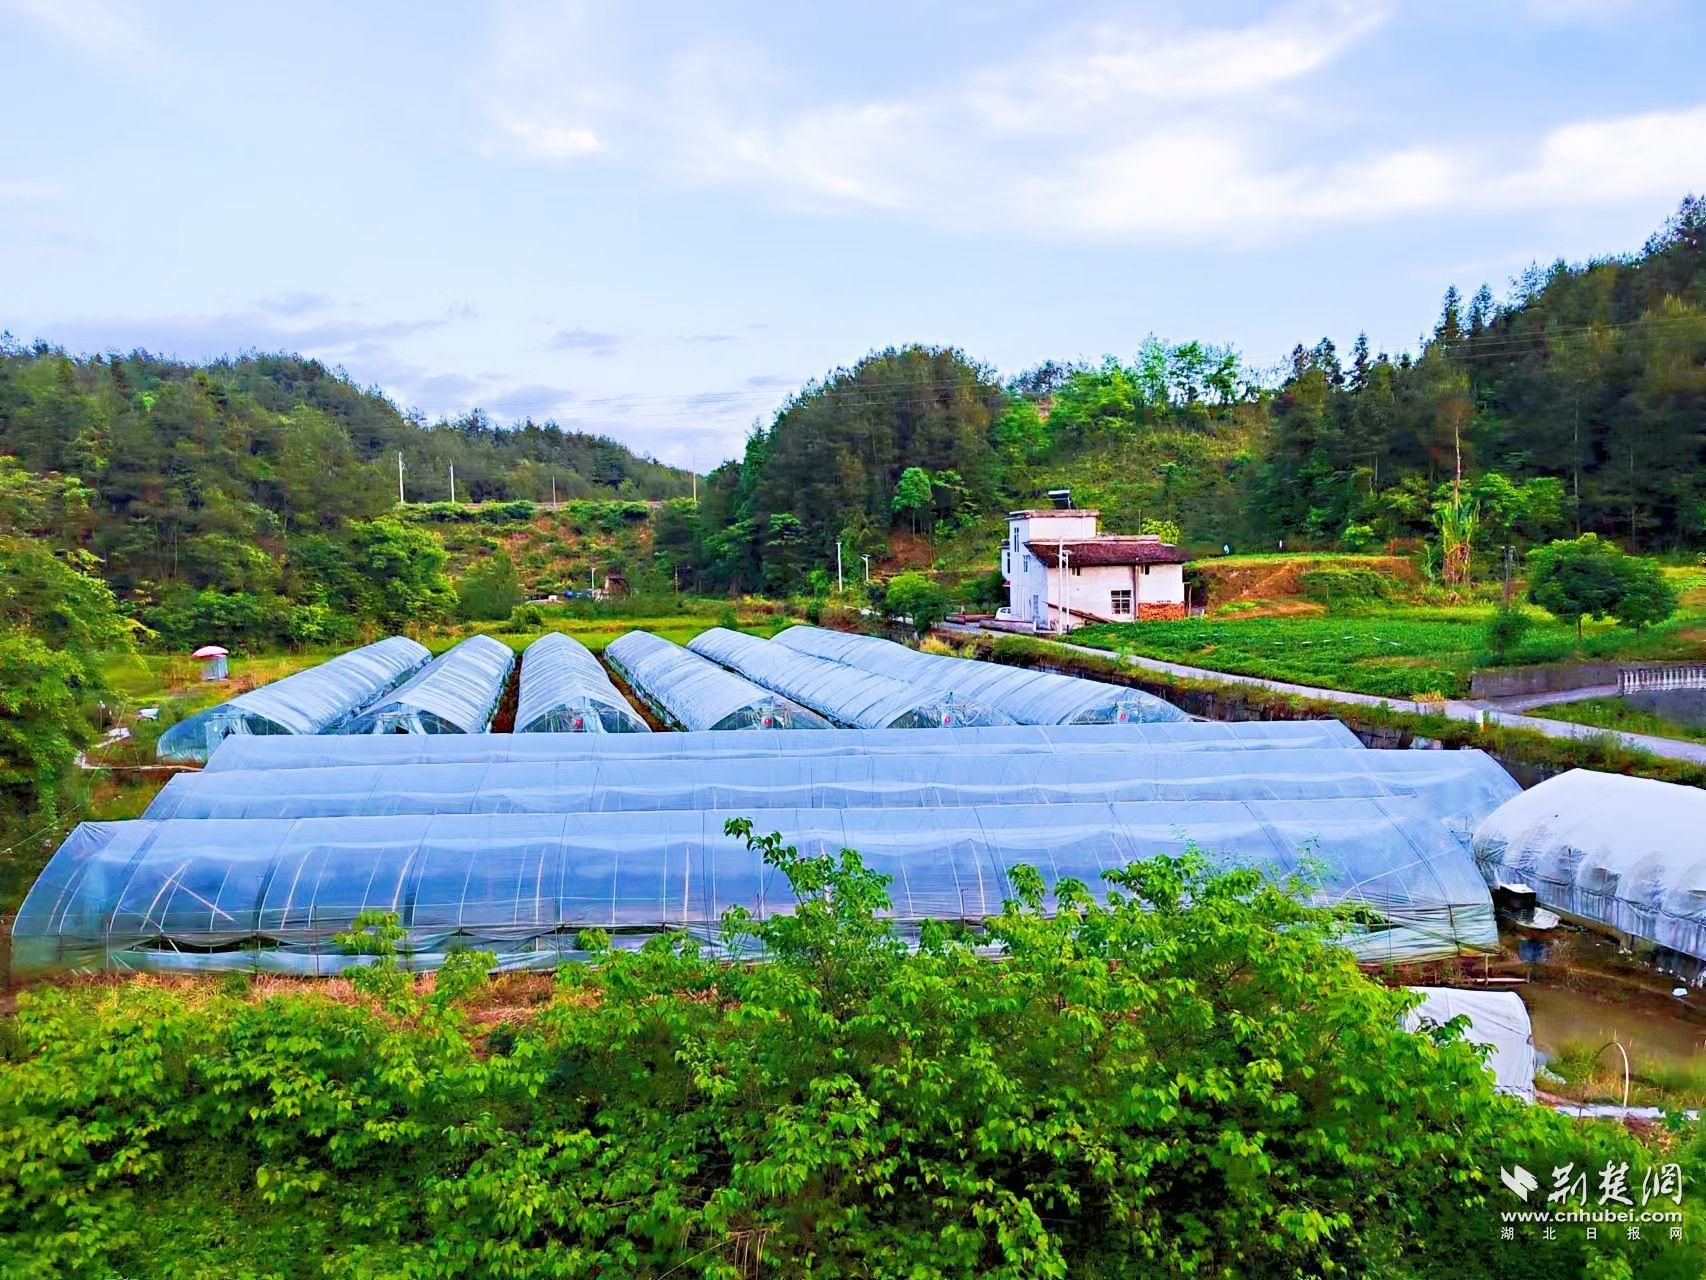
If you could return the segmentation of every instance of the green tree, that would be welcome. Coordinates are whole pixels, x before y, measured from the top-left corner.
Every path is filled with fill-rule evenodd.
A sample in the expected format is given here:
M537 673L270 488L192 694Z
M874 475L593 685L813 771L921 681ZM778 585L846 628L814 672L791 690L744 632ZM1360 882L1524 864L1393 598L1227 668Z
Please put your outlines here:
M72 480L30 477L9 459L0 458L0 810L29 822L57 817L75 756L96 738L97 701L104 690L102 658L130 650L134 625L124 618L109 587L89 572L96 562L79 547L62 545L85 516L88 493Z
M949 596L941 586L922 573L908 572L897 575L886 584L883 599L886 615L896 621L909 620L914 631L921 635L929 632L942 621L950 610Z
M895 486L889 507L895 515L908 515L913 533L918 533L921 516L931 508L933 500L931 476L921 467L909 466L901 474Z
M350 562L363 616L372 618L381 626L395 631L443 623L454 615L457 596L445 572L447 557L442 545L427 532L388 518L351 525L349 542Z
M513 610L524 601L525 595L516 567L508 552L500 547L484 555L469 568L455 584L460 616L467 620L492 621L508 619Z
M1667 580L1661 567L1654 561L1638 557L1626 557L1624 561L1624 580L1620 597L1611 612L1621 624L1634 626L1638 632L1647 625L1663 622L1675 613L1678 603L1678 594Z
M1591 533L1572 539L1555 541L1528 552L1529 571L1528 599L1560 619L1574 622L1579 644L1584 617L1599 619L1614 616L1630 582L1625 558L1619 548Z

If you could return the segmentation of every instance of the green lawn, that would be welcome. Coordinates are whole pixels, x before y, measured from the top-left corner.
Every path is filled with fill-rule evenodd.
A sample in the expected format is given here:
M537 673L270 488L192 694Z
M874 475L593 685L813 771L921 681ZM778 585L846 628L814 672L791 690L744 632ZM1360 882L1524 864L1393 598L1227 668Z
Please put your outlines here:
M1537 708L1530 714L1610 730L1706 742L1706 728L1680 722L1631 705L1620 698L1615 696L1585 699Z
M1200 618L1181 621L1096 625L1073 632L1074 642L1217 670L1401 699L1432 693L1456 698L1468 694L1471 670L1490 663L1480 634L1494 607L1490 606L1404 607L1349 615L1275 616L1248 618ZM1589 624L1579 651L1572 628L1535 612L1533 630L1508 662L1517 665L1585 658L1699 659L1706 656L1706 635L1701 616L1690 609L1674 621L1640 635L1609 623Z

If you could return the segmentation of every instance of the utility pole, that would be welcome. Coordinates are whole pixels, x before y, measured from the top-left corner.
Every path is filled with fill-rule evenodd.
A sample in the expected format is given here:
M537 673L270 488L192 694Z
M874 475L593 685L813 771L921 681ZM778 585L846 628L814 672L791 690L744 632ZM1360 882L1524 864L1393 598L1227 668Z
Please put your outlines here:
M450 502L454 505L456 501L455 480L454 465L452 462L449 466L450 498Z
M860 557L864 565L864 581L867 588L870 583L870 556L862 554Z
M1059 564L1062 581L1062 616L1061 629L1064 634L1071 629L1070 595L1070 554L1069 549L1063 541L1060 547Z
M398 474L398 496L399 505L404 504L406 500L404 494L404 465L402 452L399 450L397 454Z
M1508 544L1503 547L1504 575L1503 602L1507 607L1510 603L1512 592L1512 568L1515 549L1513 545Z
M551 480L552 498L552 508L555 512L558 506L557 501L556 481L553 473Z
M843 574L843 561L841 540L838 535L836 551L837 593L842 593L844 589Z

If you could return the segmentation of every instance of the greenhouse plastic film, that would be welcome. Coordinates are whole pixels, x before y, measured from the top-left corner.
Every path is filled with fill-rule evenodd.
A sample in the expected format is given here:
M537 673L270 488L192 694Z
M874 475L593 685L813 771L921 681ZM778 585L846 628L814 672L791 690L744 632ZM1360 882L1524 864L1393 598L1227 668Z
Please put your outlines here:
M634 630L607 645L604 655L642 701L667 723L689 731L723 731L747 729L821 729L831 727L819 714L726 670L714 662L650 633Z
M168 728L156 743L158 760L185 763L204 762L219 743L233 736L268 735L312 735L328 732L429 662L432 654L421 644L405 637L394 636L354 650L235 697Z
M558 813L714 809L740 811L786 808L937 808L981 805L1182 800L1263 800L1391 797L1417 800L1467 846L1475 825L1520 789L1507 772L1486 753L1336 750L1165 753L1138 744L1096 752L988 754L927 750L913 754L707 758L676 761L667 770L636 756L519 763L374 765L300 769L207 771L174 777L148 808L146 818L268 818L450 813Z
M539 638L527 647L522 656L515 726L516 733L649 732L649 727L611 682L600 662L585 646L565 634L553 632Z
M409 964L431 967L454 945L494 951L504 966L555 964L585 927L608 929L630 944L669 930L715 939L723 913L738 905L761 917L793 906L784 878L723 830L731 811L670 811L640 814L498 815L90 823L79 826L50 860L22 907L14 929L14 965L21 974L57 969L248 968L325 973L350 964L332 939L368 909L397 913ZM1221 866L1252 866L1285 883L1297 877L1314 903L1362 903L1383 918L1344 940L1366 962L1424 961L1497 944L1489 895L1465 850L1410 800L1030 805L939 809L924 823L910 810L770 810L757 823L810 855L857 849L872 868L891 878L892 917L904 933L931 919L977 921L997 912L1014 893L1009 870L1022 862L1036 867L1049 887L1068 876L1099 889L1102 872L1194 844Z
M756 683L815 710L840 726L873 729L963 728L1012 723L1009 717L971 700L800 653L768 641L723 628L713 628L693 638L688 649L732 669Z
M1464 1038L1472 1043L1491 1047L1485 1064L1493 1075L1497 1090L1533 1102L1536 1055L1530 1017L1521 997L1513 992L1475 991L1433 987L1412 987L1424 1000L1406 1016L1404 1025L1413 1032L1444 1025L1460 1015L1470 1020Z
M1688 957L1695 972L1706 959L1706 790L1671 783L1574 769L1544 781L1501 806L1481 823L1474 836L1474 854L1489 884L1526 884L1543 906L1597 922Z
M952 695L999 712L1019 724L1130 724L1189 720L1187 713L1154 695L1124 686L1050 672L923 652L881 638L797 624L779 633L773 642L803 654L888 676L942 696Z
M500 641L478 634L447 650L400 688L376 701L337 729L342 735L387 734L464 734L488 731L503 696L515 659L513 651Z
M1079 754L1137 748L1170 753L1327 749L1364 749L1359 739L1338 720L1309 721L1190 722L1126 726L1003 726L957 730L842 730L829 734L733 735L723 732L689 732L612 736L479 734L433 737L230 738L219 747L204 770L321 768L345 765L388 764L498 763L549 760L631 759L641 761L935 753L962 753L980 756L1064 752Z

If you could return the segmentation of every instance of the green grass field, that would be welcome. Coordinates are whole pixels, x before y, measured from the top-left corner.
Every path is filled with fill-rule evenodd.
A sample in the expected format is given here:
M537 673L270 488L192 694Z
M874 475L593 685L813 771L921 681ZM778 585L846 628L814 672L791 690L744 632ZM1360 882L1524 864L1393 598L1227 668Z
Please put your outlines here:
M1535 710L1534 715L1610 730L1706 742L1706 728L1687 724L1631 705L1620 698L1612 696L1551 704Z
M1217 670L1401 699L1425 695L1466 696L1473 669L1491 664L1481 635L1493 606L1399 607L1350 615L1274 616L1095 625L1073 632L1074 642ZM1643 634L1608 623L1589 624L1578 651L1573 628L1538 613L1528 637L1508 658L1509 666L1562 661L1573 658L1698 659L1706 656L1706 636L1699 614L1690 610L1664 626L1647 629Z

